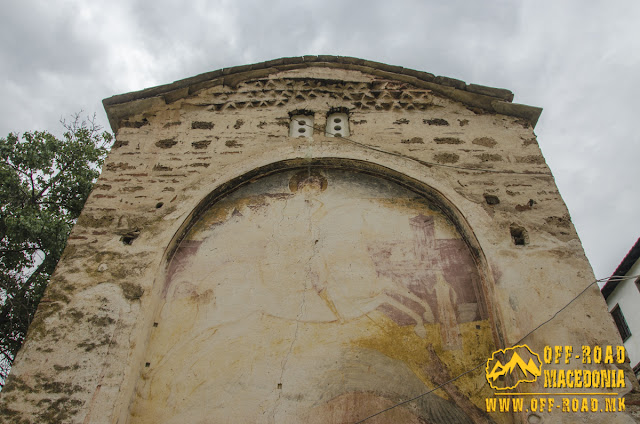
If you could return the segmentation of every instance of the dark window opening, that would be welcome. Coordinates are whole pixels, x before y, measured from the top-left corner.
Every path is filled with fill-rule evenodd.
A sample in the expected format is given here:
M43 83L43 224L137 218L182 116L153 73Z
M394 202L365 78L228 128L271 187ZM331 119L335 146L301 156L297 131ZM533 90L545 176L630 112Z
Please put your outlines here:
M518 246L523 245L521 246L528 244L528 235L526 230L522 227L515 225L511 225L510 230L511 236L514 244Z
M623 314L618 304L610 312L621 336L623 341L626 341L631 335L631 333Z
M633 367L633 371L637 379L638 378L640 381L640 362Z
M488 205L495 205L500 203L500 201L498 197L494 195L486 194L484 194L484 197Z

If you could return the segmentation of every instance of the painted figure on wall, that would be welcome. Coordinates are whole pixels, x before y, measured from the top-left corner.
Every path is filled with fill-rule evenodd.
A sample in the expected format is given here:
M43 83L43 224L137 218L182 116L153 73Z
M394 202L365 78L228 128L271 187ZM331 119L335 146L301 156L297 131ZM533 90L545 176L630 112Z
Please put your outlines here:
M149 348L150 365L139 385L131 417L136 422L180 422L205 415L218 423L233 415L235 422L354 422L398 402L429 390L480 361L493 350L490 326L478 289L480 279L469 250L452 223L423 197L381 177L337 169L307 169L277 173L250 183L216 202L200 218L181 243L167 269L162 306ZM442 423L467 421L492 422L478 408L484 388L482 377L459 380L442 391L424 396L411 405L393 409L377 422Z

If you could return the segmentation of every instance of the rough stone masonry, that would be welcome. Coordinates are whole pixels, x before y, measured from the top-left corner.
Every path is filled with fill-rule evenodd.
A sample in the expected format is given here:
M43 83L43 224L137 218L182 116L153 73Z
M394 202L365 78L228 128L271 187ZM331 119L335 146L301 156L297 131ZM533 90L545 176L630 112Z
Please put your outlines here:
M50 283L0 399L1 423L388 423L517 423L633 422L624 411L623 395L631 389L630 370L619 353L612 361L597 360L582 349L607 349L621 344L596 285L590 287L549 322L530 333L564 307L595 279L567 210L532 132L542 109L513 103L513 93L408 69L349 57L305 56L230 68L103 100L116 141ZM575 370L614 379L610 387L547 386L546 374ZM528 345L532 366L506 373L489 384L490 358L516 364L514 345Z

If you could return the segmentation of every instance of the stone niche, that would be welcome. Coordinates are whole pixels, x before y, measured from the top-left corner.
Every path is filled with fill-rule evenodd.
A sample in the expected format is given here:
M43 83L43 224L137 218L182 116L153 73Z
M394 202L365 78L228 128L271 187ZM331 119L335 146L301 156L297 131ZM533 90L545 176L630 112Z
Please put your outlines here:
M595 285L547 324L530 334L595 279L532 130L542 109L512 103L512 92L364 60L330 56L305 56L225 69L103 101L117 140L71 237L0 399L3 422L136 423L443 423L576 422L631 422L625 413L594 414L553 411L487 412L486 401L497 396L485 377L485 364L495 351L523 342L540 354L546 346L618 345L615 329ZM518 387L519 392L545 392L541 379Z
M150 363L140 383L132 411L135 423L184 422L206 416L214 422L223 422L232 416L240 422L318 422L351 422L440 384L491 355L495 347L480 288L480 278L472 256L460 233L438 206L424 196L385 178L344 168L311 166L275 173L244 186L218 200L198 218L180 242L168 266L157 317L159 326L154 330L146 356ZM445 387L457 402L432 394L421 399L417 409L397 409L384 418L409 422L462 422L469 419L469 410L477 409L469 399L483 383L480 378Z

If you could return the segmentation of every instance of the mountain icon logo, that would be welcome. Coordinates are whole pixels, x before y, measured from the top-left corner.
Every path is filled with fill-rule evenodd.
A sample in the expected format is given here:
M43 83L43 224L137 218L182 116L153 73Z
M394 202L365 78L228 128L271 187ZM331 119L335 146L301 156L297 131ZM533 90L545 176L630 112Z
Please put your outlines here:
M539 355L531 350L527 345L518 345L510 348L501 349L494 352L487 362L486 369L486 377L487 381L493 389L498 390L514 389L519 384L523 382L535 382L542 372L541 367L541 361Z

